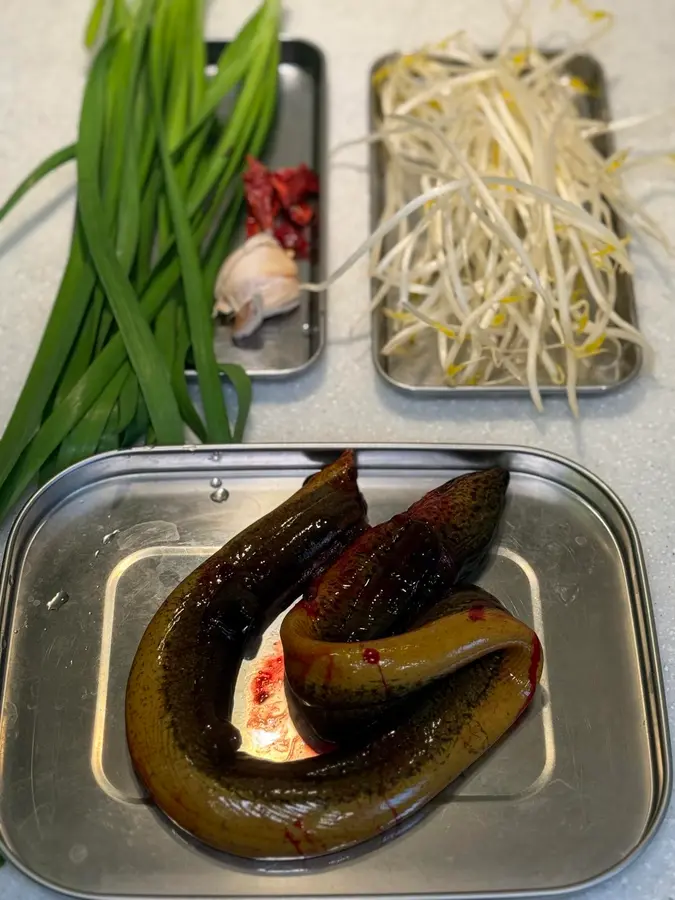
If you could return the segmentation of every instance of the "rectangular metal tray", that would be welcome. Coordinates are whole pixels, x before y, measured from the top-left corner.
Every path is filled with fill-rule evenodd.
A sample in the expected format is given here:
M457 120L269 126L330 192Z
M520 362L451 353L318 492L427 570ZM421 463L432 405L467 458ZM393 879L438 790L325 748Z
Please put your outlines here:
M670 793L671 762L660 670L644 563L636 531L626 510L606 486L574 463L540 452L506 446L380 446L358 447L359 480L375 522L391 516L432 487L465 470L498 463L513 472L502 528L481 583L538 630L544 646L545 669L537 703L520 725L461 779L435 800L419 823L379 846L363 848L337 866L334 859L261 865L207 853L173 832L146 801L133 774L126 749L123 712L125 684L137 644L154 611L180 579L225 540L285 499L307 476L336 455L338 448L257 446L138 450L96 457L59 476L25 505L12 530L1 578L0 844L13 863L42 884L83 897L336 897L379 896L488 897L565 892L603 880L629 862L654 833L664 814ZM230 497L220 504L211 500L213 478L220 478Z
M383 314L381 306L371 317L371 345L373 361L377 372L391 385L405 392L429 396L474 397L500 395L529 395L528 387L516 383L492 386L450 385L444 383L442 375L434 363L436 356L435 340L419 337L416 354L383 357L381 350L393 334L393 322ZM580 95L579 106L583 116L601 121L611 120L606 81L602 67L591 55L580 55L570 60L566 68L570 75L581 78L589 88L588 94ZM579 371L578 394L597 394L623 387L639 375L642 364L642 350L635 345L624 342L616 378L609 381L607 372L591 363ZM374 230L379 223L384 205L383 169L384 163L384 149L378 143L370 143L371 226ZM632 278L622 271L617 277L617 312L632 325L637 326L637 315ZM371 127L375 127L379 116L377 96L372 84L372 73L393 57L389 55L377 60L371 69L370 110ZM553 384L543 367L538 376L542 395L565 395L565 387ZM600 153L608 157L615 152L613 135L602 135L595 140ZM393 290L385 301L385 306L394 309L398 298ZM615 217L614 228L620 236L626 235L621 221ZM591 361L602 360L594 356Z
M304 282L318 282L325 278L327 202L326 91L325 63L323 53L314 44L297 40L283 40L281 46L281 60L279 68L279 94L276 120L263 161L273 168L295 166L303 162L316 171L320 178L321 192L318 199L317 250L315 260L299 262L300 279ZM269 380L290 377L300 373L317 361L325 345L326 333L325 295L302 292L299 308L291 313L267 320L252 336L236 344L232 340L230 327L219 319L214 332L216 355L218 361L240 363L252 378ZM212 42L207 45L208 60L211 65L215 64L224 47L224 43ZM189 371L189 378L196 384L196 372ZM236 241L243 242L245 236L242 232Z

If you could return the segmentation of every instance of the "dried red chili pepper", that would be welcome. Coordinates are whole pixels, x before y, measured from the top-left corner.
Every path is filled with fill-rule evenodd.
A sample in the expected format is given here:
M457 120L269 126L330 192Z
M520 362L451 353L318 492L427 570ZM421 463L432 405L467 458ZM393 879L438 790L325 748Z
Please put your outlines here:
M252 237L259 233L263 230L254 215L248 214L246 221L246 232L247 238Z
M284 209L288 210L309 195L317 195L319 186L317 177L304 163L295 168L286 168L278 170L271 175L272 184Z
M315 173L303 163L294 168L286 167L273 172L253 157L247 157L248 167L243 177L247 207L247 237L263 231L271 232L286 249L293 251L298 258L307 259L310 253L310 242L307 228L315 219L315 211L307 199L318 195L319 181Z
M287 250L292 250L298 259L306 259L309 255L309 242L302 229L297 228L291 223L287 221L281 221L275 226L273 234L277 241Z
M311 206L306 202L303 202L294 204L288 208L288 215L292 222L302 227L309 225L314 216L314 212Z
M267 168L257 160L250 156L247 158L248 168L243 177L247 204L251 215L255 218L262 230L269 230L273 227L274 219L278 212L279 202L272 185L271 174Z

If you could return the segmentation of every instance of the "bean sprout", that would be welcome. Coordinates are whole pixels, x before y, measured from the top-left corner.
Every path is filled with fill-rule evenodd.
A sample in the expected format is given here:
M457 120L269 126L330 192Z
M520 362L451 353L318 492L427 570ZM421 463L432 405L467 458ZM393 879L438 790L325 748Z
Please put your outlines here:
M324 285L309 286L321 290L347 270L362 254L370 252L370 274L375 286L371 309L381 306L393 329L381 352L386 356L416 352L419 336L436 333L436 364L447 385L526 385L536 407L542 410L541 385L564 385L571 410L578 415L577 387L589 376L589 367L618 379L624 346L636 344L649 356L650 350L643 336L618 310L617 275L633 271L616 215L632 233L648 235L672 250L660 227L625 190L622 171L644 162L675 161L673 153L633 160L625 150L606 158L594 143L601 135L648 120L644 115L613 125L582 116L580 100L595 89L572 72L577 46L554 58L534 50L525 20L526 3L514 17L497 55L484 54L461 31L439 44L390 60L373 75L379 107L377 130L365 140L382 145L384 199L380 225ZM611 17L579 0L571 0L591 22L599 22L601 32L611 25Z

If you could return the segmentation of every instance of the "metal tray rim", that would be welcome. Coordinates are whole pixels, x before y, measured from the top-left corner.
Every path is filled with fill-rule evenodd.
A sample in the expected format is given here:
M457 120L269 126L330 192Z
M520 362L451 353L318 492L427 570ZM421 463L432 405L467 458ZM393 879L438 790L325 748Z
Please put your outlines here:
M523 898L566 896L601 884L623 871L642 853L654 837L664 820L672 794L672 752L665 694L654 616L643 551L636 526L625 504L607 484L587 468L573 460L551 451L515 444L483 443L307 442L303 443L262 443L219 445L192 445L157 447L141 447L99 454L77 463L55 476L24 503L13 521L4 552L0 572L0 693L4 687L8 606L6 601L10 564L15 552L22 524L38 501L69 475L98 461L120 457L167 456L173 453L187 451L196 457L196 450L207 455L215 453L236 455L241 452L334 452L349 448L359 451L425 451L473 454L477 453L512 454L548 460L571 470L592 484L616 510L627 532L639 588L637 603L642 614L645 634L640 642L653 688L654 728L660 748L659 759L662 770L661 789L655 801L650 820L640 840L627 856L614 865L590 878L552 889L477 893L428 894L435 900L517 900ZM154 895L138 894L115 895L74 891L35 874L5 845L0 821L0 851L8 861L31 880L64 896L87 900L100 900L105 897L123 900L161 900ZM358 900L358 895L324 895L327 900ZM388 895L393 900L419 900L416 894ZM192 900L214 900L211 896L194 894ZM306 896L288 894L286 900L306 900ZM173 900L180 895L168 895Z
M529 397L528 387L520 385L498 385L487 387L464 385L457 386L445 385L419 385L399 381L387 372L382 363L381 355L373 340L371 349L374 366L380 378L398 392L407 396L421 396L425 398L463 398L479 396L505 396L523 398ZM611 384L589 385L577 385L577 394L584 397L601 396L624 389L638 378L642 370L643 362L643 355L640 348L636 348L638 363L623 379ZM540 395L563 397L566 391L564 386L541 384L539 388Z

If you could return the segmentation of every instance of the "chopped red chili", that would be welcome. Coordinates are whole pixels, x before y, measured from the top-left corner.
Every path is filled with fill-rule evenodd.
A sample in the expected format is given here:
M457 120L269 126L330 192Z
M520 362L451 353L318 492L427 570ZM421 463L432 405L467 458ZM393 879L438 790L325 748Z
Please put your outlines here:
M302 259L308 258L310 247L309 242L304 233L304 229L299 228L289 221L281 221L274 227L273 234L277 241L287 250L292 250L297 258Z
M305 201L291 205L288 209L288 215L292 222L299 226L304 227L310 224L314 216L314 211L310 205Z
M317 194L319 188L317 176L304 163L295 168L285 168L278 170L272 176L272 182L275 190L283 207L287 210L308 196Z
M249 156L247 160L248 167L243 177L247 209L247 236L251 237L261 231L270 231L285 248L293 251L299 259L308 258L311 250L309 231L315 220L315 211L309 200L319 193L319 181L317 175L303 163L294 168L283 168L272 172L258 160Z
M247 238L253 237L255 235L259 233L263 230L259 224L255 216L248 214L246 221L246 230Z
M271 229L279 208L279 201L275 194L271 180L271 173L263 164L249 156L248 161L248 169L243 176L246 198L250 213L258 223L262 231Z

